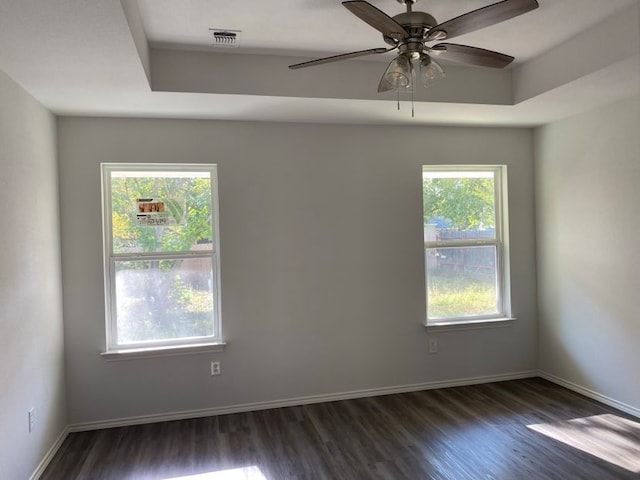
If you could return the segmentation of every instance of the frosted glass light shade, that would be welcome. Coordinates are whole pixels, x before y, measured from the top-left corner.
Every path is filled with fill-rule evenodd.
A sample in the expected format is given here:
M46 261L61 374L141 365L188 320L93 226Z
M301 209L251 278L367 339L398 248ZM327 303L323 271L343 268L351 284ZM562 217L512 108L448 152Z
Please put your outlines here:
M421 58L420 67L420 76L422 83L427 88L432 82L445 77L446 75L444 71L441 66L427 55L423 55Z
M399 55L391 61L384 73L378 87L378 92L380 92L402 88L407 88L412 86L413 68L411 61L406 55Z

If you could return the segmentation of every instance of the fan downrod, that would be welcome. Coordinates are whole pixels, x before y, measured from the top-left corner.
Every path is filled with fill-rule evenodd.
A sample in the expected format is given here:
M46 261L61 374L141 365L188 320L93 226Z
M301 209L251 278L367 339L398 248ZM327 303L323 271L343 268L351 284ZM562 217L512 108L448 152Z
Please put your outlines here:
M418 58L421 53L425 52L425 47L424 42L429 31L438 23L434 17L427 13L418 11L414 12L412 6L416 0L397 0L397 2L407 6L407 11L392 17L395 21L403 27L408 35L399 42L392 38L387 37L383 35L383 40L388 44L398 46L400 53L409 53L414 58Z
M415 2L417 0L397 0L399 4L406 5L407 11L407 13L411 13L412 11L412 6Z

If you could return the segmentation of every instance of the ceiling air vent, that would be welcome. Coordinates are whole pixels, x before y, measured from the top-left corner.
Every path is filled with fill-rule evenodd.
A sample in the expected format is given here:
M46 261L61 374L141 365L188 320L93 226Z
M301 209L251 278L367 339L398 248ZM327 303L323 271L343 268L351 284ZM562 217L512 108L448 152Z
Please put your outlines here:
M210 28L209 30L212 36L212 47L233 48L237 48L239 44L240 37L241 31L237 30L233 30L219 29Z

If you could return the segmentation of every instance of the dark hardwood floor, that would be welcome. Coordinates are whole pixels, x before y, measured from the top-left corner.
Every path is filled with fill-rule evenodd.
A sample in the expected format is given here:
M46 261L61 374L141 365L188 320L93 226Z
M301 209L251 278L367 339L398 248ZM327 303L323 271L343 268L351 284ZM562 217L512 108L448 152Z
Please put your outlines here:
M640 421L611 408L538 378L359 399L77 433L70 434L42 476L41 480L109 479L161 480L179 478L184 480L379 479L528 479L640 479Z

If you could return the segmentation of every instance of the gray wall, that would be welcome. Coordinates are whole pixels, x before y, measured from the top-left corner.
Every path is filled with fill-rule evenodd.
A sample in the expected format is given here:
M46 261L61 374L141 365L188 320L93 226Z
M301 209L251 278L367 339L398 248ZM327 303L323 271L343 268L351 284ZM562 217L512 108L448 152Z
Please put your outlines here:
M635 371L640 363L640 310L638 295L640 288L640 208L640 96L541 128L535 132L538 265L540 326L539 331L539 362L541 370L563 380L623 403L640 411L640 377Z
M66 426L61 297L59 222L56 159L56 119L0 70L0 199L3 233L0 240L0 479L25 479L29 477ZM29 434L27 411L33 407L36 414L35 430Z
M59 124L63 273L70 422L77 423L378 388L530 371L536 368L536 321L532 130L329 126L170 120L60 118ZM219 164L223 331L230 346L222 353L107 362L98 354L105 347L99 162L210 162ZM436 356L427 354L427 332L423 325L424 312L421 192L422 163L475 163L506 163L509 169L513 292L513 310L519 321L509 327L438 334L440 351ZM221 359L222 376L209 376L209 361Z

